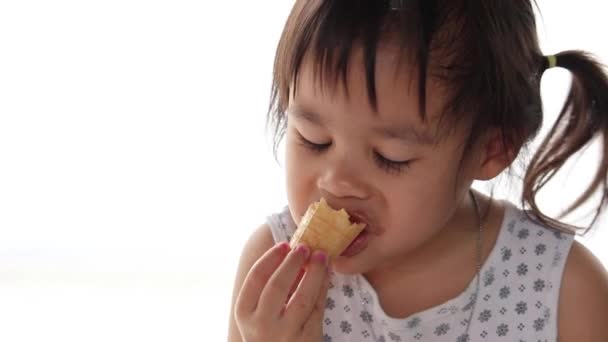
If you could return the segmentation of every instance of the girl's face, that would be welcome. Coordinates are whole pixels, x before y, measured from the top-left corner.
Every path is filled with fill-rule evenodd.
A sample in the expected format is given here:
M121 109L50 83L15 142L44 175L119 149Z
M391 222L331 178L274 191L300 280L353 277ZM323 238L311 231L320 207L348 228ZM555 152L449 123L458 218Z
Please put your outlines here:
M465 128L456 128L448 135L436 135L438 112L441 107L443 95L438 87L429 84L427 92L427 121L423 122L419 115L416 81L411 82L407 67L397 69L393 53L380 50L377 55L376 77L378 106L375 112L369 102L360 52L354 53L348 75L348 92L338 83L334 91L321 86L313 74L311 64L305 59L299 78L296 96L291 98L287 112L286 155L288 201L293 220L298 223L309 205L323 197L336 209L345 208L367 224L368 239L363 249L355 255L337 257L332 266L340 273L363 273L383 268L391 269L425 249L419 247L444 246L437 242L450 230L451 234L475 228L463 224L471 208L464 199L471 184L473 169L470 161L465 161L461 174L459 169L466 133Z

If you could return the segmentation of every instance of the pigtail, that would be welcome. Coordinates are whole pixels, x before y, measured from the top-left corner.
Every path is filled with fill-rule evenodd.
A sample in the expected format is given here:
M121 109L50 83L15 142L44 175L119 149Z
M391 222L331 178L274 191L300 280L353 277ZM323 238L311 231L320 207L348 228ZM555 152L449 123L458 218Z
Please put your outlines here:
M583 234L587 233L597 220L608 201L608 77L600 64L589 54L579 51L566 51L549 58L543 57L540 62L540 74L550 67L557 66L569 70L572 74L572 85L568 96L557 120L530 163L524 179L523 204L529 206L540 221L558 229L570 232L580 230L580 227L571 226L543 214L538 207L535 199L537 194L555 175L563 166L569 158L587 146L597 138L601 139L602 148L600 165L591 183L566 210L563 214L569 214L588 201L597 190L600 194L600 202L594 212L593 219Z

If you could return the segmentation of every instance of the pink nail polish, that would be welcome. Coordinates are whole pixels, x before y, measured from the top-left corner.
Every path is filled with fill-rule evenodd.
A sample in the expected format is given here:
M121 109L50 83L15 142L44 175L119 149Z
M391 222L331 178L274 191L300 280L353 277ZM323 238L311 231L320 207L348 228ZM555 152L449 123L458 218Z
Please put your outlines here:
M288 242L282 242L278 244L277 244L276 248L280 250L283 253L285 253L289 251L290 247Z
M322 251L318 250L320 251L315 251L313 258L316 261L323 265L327 266L328 261L328 257L326 253Z
M310 252L309 248L305 245L304 244L300 244L296 249L296 252L301 254L302 255L306 258L308 258Z

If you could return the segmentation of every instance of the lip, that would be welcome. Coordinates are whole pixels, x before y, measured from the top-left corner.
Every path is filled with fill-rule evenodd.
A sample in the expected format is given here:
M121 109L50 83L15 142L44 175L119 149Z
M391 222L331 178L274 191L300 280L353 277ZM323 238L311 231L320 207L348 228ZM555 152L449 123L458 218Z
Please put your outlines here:
M367 225L368 220L367 219L364 215L359 212L349 212L347 209L347 211L349 214L349 218L352 224L353 223L362 223Z
M368 215L368 211L364 210L362 206L350 206L345 203L341 204L338 202L327 201L328 205L335 210L339 210L343 209L348 213L349 219L351 223L358 223L365 224L364 230L372 234L376 235L380 231L378 226L375 224L378 222Z
M347 210L351 223L360 223L365 225L365 226L364 230L368 232L369 233L375 233L375 231L372 224L371 225L371 220L363 213L359 211L355 211L351 212Z
M364 229L347 247L339 256L349 258L358 254L364 250L369 244L370 234Z

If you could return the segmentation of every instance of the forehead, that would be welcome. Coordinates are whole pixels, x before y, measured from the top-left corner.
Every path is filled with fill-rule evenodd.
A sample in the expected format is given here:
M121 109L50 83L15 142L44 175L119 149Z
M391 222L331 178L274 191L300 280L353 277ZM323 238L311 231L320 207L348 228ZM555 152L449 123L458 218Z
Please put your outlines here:
M354 48L349 60L344 77L330 73L326 69L322 71L313 58L307 55L303 60L295 87L296 91L291 93L289 107L319 112L325 115L334 115L338 112L347 112L351 115L368 118L374 122L389 124L405 124L416 127L433 135L437 135L437 122L441 116L443 93L438 83L427 79L426 96L426 115L424 120L421 113L417 66L408 62L399 49L386 45L378 48L376 53L375 76L376 106L372 105L369 95L369 85L364 63L363 52L360 47Z

